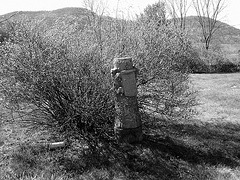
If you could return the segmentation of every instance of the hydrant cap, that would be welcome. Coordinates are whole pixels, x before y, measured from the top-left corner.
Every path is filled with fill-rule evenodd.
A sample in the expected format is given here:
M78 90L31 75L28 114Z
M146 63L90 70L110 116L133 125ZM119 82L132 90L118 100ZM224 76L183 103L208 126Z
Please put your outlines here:
M122 58L114 58L113 62L114 68L115 69L119 69L120 71L125 70L133 69L133 65L132 58L130 57L126 57Z

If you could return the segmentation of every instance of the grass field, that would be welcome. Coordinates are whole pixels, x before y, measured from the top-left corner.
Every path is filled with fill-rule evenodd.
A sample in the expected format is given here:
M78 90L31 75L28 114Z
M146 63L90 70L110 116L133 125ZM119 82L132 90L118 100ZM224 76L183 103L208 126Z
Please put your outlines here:
M225 123L227 122L240 123L240 73L235 73L233 74L195 74L191 76L192 81L195 89L199 91L198 97L200 105L198 108L199 114L198 118L202 121L211 122Z
M192 180L236 180L240 179L240 83L240 74L195 74L191 76L193 87L198 90L199 105L196 107L199 113L195 118L190 121L183 121L177 122L164 119L156 119L159 123L154 125L160 127L158 132L151 130L152 124L146 124L145 134L143 142L126 147L118 147L124 157L114 154L110 157L114 160L104 159L99 159L95 160L91 157L82 156L76 147L71 147L70 150L61 149L56 151L49 151L46 149L41 149L28 141L29 140L35 141L41 139L41 135L37 133L33 133L29 135L23 135L23 129L17 124L10 124L6 123L1 127L0 146L0 180L20 179L29 180L53 180L102 179L119 179L123 180L132 179L164 179L169 180L173 179ZM11 116L7 113L2 111L2 121L11 120ZM147 115L149 121L154 122L156 118Z

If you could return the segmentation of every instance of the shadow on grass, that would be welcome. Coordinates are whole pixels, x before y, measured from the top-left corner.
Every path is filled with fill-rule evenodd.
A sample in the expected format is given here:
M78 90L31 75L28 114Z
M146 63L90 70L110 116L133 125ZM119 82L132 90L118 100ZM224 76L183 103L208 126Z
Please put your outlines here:
M240 147L240 124L224 123L226 124L214 124L194 122L184 122L158 119L151 117L147 117L148 121L144 123L145 130L144 141L135 144L125 151L123 151L127 156L123 165L124 166L129 168L129 172L138 174L142 177L155 179L159 178L164 179L210 179L215 175L209 171L208 167L213 167L222 166L232 168L237 168L240 164L240 155L239 151Z
M155 125L151 124L145 124L146 134L144 141L141 143L146 147L151 147L152 149L159 150L163 153L166 153L192 164L200 164L202 163L212 165L222 165L232 167L236 167L240 165L240 155L239 151L240 145L240 124L226 123L218 124L220 123L200 123L195 121L191 123L181 122L171 122L171 120L162 120L153 118L156 123Z
M240 148L240 125L236 124L213 124L175 121L159 119L147 116L144 125L144 138L142 142L133 144L123 145L116 144L115 142L106 142L98 152L88 152L84 154L77 150L65 149L54 152L45 152L44 159L50 159L52 162L48 164L53 165L55 170L63 171L74 176L85 173L86 178L91 178L89 174L99 174L99 172L106 172L103 179L110 179L114 177L121 179L210 179L214 176L208 167L218 166L218 165L236 169L240 164L240 153L238 152ZM47 163L42 160L37 153L38 160L44 167ZM26 158L31 157L31 152L29 152ZM90 172L87 176L85 172ZM24 154L22 151L19 155Z

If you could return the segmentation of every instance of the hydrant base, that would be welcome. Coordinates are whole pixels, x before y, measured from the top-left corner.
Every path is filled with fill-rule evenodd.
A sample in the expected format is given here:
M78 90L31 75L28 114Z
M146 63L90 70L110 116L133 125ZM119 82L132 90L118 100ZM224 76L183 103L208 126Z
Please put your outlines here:
M114 128L115 134L119 143L130 143L142 141L143 138L142 133L142 126L140 126L136 128L132 128L122 129L118 127L116 127Z

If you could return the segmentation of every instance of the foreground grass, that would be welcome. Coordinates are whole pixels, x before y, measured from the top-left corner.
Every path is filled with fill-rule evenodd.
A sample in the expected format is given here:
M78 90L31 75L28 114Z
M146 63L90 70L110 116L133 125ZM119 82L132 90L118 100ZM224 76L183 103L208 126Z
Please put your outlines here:
M54 180L98 179L180 179L188 180L197 179L231 180L240 179L240 124L236 123L240 116L239 107L239 103L240 97L239 93L238 78L239 74L214 74L210 75L192 75L195 88L199 89L199 96L201 103L199 107L200 112L197 118L191 121L176 121L145 115L141 118L145 119L144 139L141 143L130 145L110 147L108 153L104 153L96 155L82 150L79 146L79 142L75 142L66 148L53 151L38 146L36 142L43 140L50 140L46 133L41 133L37 132L29 134L24 133L24 129L17 123L7 123L1 127L1 141L5 143L0 146L1 153L0 158L0 179L5 179L44 180L50 179ZM11 118L6 115L1 118Z

